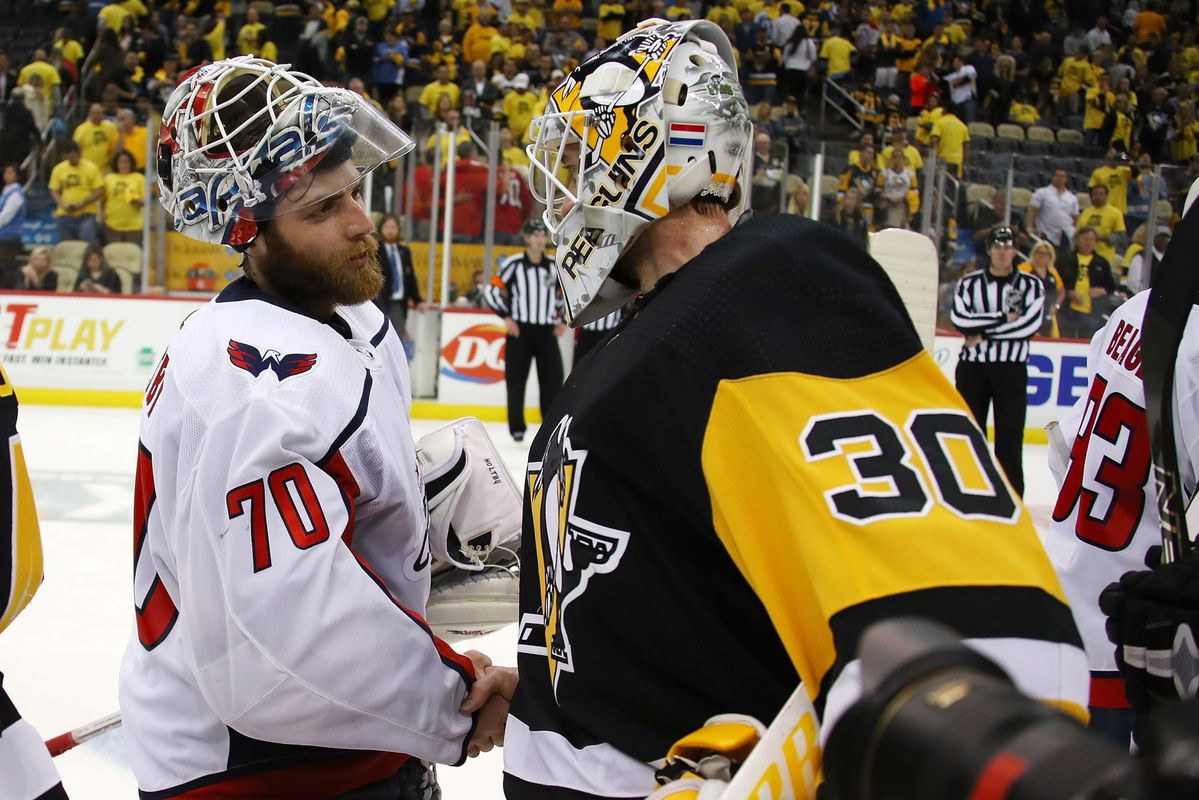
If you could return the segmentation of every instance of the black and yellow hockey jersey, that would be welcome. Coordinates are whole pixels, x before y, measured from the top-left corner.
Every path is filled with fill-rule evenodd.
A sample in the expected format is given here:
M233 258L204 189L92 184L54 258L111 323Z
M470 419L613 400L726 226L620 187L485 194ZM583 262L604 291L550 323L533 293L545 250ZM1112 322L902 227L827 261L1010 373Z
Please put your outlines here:
M18 411L17 398L6 373L0 365L0 433L4 439L0 451L0 633L4 630L29 603L42 581L42 555L40 535L32 488L16 426ZM3 687L4 676L0 672L0 798L7 800L57 800L66 798L51 758L38 732L21 717Z
M505 737L505 792L509 800L634 798L653 792L651 763L663 757L671 743L717 713L738 712L769 722L801 678L827 723L858 696L855 648L862 629L879 618L915 614L944 621L1009 670L1026 693L1077 708L1085 706L1088 676L1077 630L1027 513L1004 479L961 398L924 350L894 288L874 260L838 230L781 214L740 224L659 286L624 326L576 366L532 445L526 479L518 655L521 678Z

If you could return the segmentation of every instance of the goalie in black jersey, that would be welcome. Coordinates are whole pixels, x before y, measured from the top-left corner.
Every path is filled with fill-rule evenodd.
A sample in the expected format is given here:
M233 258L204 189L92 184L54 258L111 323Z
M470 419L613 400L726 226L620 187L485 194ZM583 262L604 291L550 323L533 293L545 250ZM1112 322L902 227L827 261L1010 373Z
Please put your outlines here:
M1010 672L1023 691L1084 715L1088 673L1077 629L1027 513L998 467L969 411L924 349L893 285L868 253L828 226L784 214L739 222L751 129L728 38L711 22L649 20L570 73L532 127L534 180L558 254L557 269L572 325L582 325L638 297L627 319L575 367L532 445L525 482L518 659L521 678L506 731L505 793L512 800L640 798L655 792L655 769L674 742L718 714L735 713L769 721L802 679L825 728L859 695L858 637L867 624L896 615L926 616L946 623Z

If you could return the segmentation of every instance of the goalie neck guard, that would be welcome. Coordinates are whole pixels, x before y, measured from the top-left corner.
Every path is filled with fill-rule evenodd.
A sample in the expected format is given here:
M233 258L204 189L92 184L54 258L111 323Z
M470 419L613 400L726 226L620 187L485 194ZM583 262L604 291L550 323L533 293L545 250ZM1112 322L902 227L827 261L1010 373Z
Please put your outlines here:
M558 249L557 268L571 324L580 326L625 305L636 291L611 277L617 262L644 227L702 195L739 212L745 194L738 189L751 132L748 110L737 79L733 50L724 32L710 21L667 22L652 18L616 41L614 45L580 65L553 91L545 113L533 121L529 149L533 193L546 207L543 217Z
M161 202L172 217L175 230L197 240L243 249L255 240L261 222L318 202L345 189L348 184L336 186L318 196L307 196L311 173L351 160L356 170L345 172L354 181L382 163L400 157L414 146L411 139L365 99L347 90L327 88L309 76L263 59L241 56L205 65L187 73L168 99L161 128L157 159Z

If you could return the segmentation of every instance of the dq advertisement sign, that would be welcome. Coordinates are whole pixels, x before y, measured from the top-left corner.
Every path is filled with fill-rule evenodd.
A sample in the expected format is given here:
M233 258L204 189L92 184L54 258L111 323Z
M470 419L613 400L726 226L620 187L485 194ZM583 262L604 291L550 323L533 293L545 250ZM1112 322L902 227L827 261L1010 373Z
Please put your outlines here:
M1027 389L1028 403L1026 429L1043 429L1048 422L1060 420L1086 390L1088 379L1086 365L1089 343L1084 341L1034 340L1030 342ZM952 384L957 364L963 341L961 336L937 335L933 353L938 364Z
M506 408L505 359L506 329L502 320L492 312L478 309L445 309L441 316L441 329L437 399L439 403ZM526 390L526 414L531 415L539 402L539 390L535 367L531 367ZM569 371L573 337L565 333L558 341L565 372Z
M156 363L186 316L203 304L198 301L188 301L6 292L0 294L0 358L23 401L135 405Z

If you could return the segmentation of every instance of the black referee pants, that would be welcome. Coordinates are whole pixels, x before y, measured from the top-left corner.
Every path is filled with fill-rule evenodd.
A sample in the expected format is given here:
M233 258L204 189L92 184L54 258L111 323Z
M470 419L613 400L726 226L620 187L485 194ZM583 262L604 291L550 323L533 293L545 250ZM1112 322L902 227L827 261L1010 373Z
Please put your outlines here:
M543 420L547 418L550 407L563 381L563 363L553 325L538 325L527 323L518 323L520 333L518 337L506 336L505 377L507 391L509 431L513 434L523 434L526 429L524 410L525 391L531 365L535 358L540 392L540 408Z
M965 400L981 429L986 433L988 410L994 405L994 448L997 459L1017 493L1023 498L1024 484L1022 458L1022 447L1027 405L1027 364L1022 362L998 362L994 363L959 361L956 370L956 388Z

